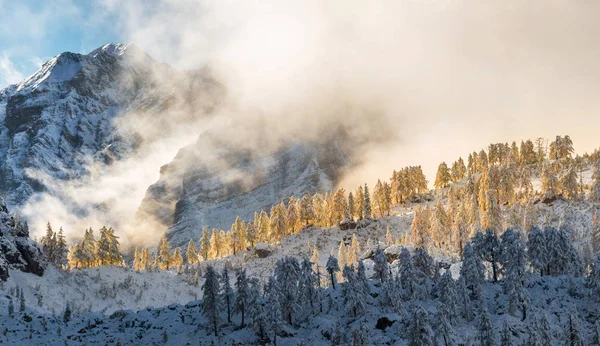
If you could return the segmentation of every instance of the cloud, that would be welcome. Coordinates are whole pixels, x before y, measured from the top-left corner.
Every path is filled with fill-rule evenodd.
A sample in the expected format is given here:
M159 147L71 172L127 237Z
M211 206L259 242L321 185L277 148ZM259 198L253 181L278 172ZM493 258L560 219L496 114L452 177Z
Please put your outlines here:
M183 70L208 65L226 86L228 99L217 115L245 129L225 136L242 145L264 149L261 142L268 139L271 148L290 138L314 138L337 126L343 126L352 136L369 140L356 148L358 167L351 170L340 184L346 188L388 177L393 169L409 165L422 164L429 179L433 180L437 165L442 161L449 162L492 143L570 133L578 150L591 150L598 146L596 133L600 125L598 94L600 90L600 49L594 43L600 32L598 18L600 3L586 0L554 0L526 2L519 0L467 2L458 0L426 1L407 0L371 1L348 0L260 1L137 0L127 1L104 0L97 8L99 18L115 18L111 23L128 41L136 44L155 58ZM157 170L163 161L143 167Z
M18 68L14 64L11 60L9 56L4 52L0 56L0 85L7 85L14 84L20 82L23 78L23 76Z
M238 118L253 118L252 114L270 117L272 126L302 128L332 115L343 120L344 114L338 114L340 100L362 113L348 120L358 127L369 123L373 113L383 114L387 122L372 130L371 137L384 136L380 129L393 129L401 140L383 151L377 146L365 152L365 165L348 184L375 180L374 169L380 176L407 164L423 164L431 180L438 162L453 160L491 142L568 133L574 137L580 150L590 150L597 145L592 130L600 125L599 108L595 96L600 88L600 51L594 43L600 29L596 16L600 9L600 2L553 0L541 2L524 2L519 0L470 2L456 0L432 1L267 1L255 2L233 1L177 1L163 0L146 7L143 1L105 1L105 10L117 12L121 19L118 23L128 39L157 58L180 68L190 68L209 63L220 72L236 105Z

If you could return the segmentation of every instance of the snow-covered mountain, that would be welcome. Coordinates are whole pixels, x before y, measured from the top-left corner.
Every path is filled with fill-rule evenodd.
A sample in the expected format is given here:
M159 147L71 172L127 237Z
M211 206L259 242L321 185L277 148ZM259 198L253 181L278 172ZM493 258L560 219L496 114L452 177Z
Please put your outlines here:
M108 44L87 54L62 53L45 63L40 70L22 82L0 90L0 194L4 195L9 206L17 210L38 192L49 190L59 195L53 181L74 181L88 175L91 167L106 165L134 156L143 149L144 145L169 134L170 129L183 124L196 124L209 116L224 98L225 90L207 68L193 71L177 71L165 64L156 61L133 45ZM241 146L223 133L222 125L202 134L195 143L181 149L176 158L161 169L160 179L149 188L137 216L145 220L157 220L160 229L167 231L171 240L177 247L198 236L203 225L227 230L237 214L248 220L256 210L267 209L290 196L330 189L335 185L342 169L352 162L348 143L365 139L342 135L329 128L312 140L297 138L256 150ZM263 134L252 133L253 138L269 136L268 129ZM190 131L200 131L190 125Z
M46 175L53 179L66 180L76 179L85 174L91 162L106 164L125 158L155 136L160 136L169 131L169 124L180 120L165 112L184 99L190 107L203 108L194 102L209 93L212 86L206 70L191 71L185 74L177 72L167 65L156 61L133 45L107 44L86 55L71 53L62 53L45 63L41 69L20 83L0 90L0 194L4 195L10 206L22 206L35 193L47 189ZM119 126L135 117L148 119L161 124L159 133L140 133L141 128ZM191 112L182 116L195 116L201 112Z

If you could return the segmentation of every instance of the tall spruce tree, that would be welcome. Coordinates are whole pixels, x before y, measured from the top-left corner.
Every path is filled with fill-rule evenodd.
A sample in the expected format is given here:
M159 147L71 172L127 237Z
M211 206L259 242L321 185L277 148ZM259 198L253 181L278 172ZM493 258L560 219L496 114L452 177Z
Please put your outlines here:
M203 313L208 320L215 336L218 336L218 327L221 321L220 313L222 304L220 293L219 275L210 264L206 269L205 280L204 284L202 285L203 295L201 306Z

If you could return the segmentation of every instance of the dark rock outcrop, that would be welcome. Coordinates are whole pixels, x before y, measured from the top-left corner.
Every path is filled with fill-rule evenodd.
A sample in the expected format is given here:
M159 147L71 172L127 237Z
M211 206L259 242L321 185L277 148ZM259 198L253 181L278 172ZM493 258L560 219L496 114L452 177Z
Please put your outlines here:
M6 281L9 276L9 270L19 270L35 274L40 276L43 275L45 268L45 262L43 254L39 245L30 238L26 224L20 223L17 216L11 216L3 199L0 197L0 280Z

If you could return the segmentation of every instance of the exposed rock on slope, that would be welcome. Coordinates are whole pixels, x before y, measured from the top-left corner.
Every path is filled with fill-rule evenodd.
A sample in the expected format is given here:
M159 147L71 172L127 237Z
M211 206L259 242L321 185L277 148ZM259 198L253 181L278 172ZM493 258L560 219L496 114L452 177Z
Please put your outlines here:
M14 216L10 216L8 209L3 199L0 196L0 280L5 281L9 275L9 269L33 273L41 276L44 272L45 266L43 255L40 246L30 238L26 224L19 223L18 218Z

